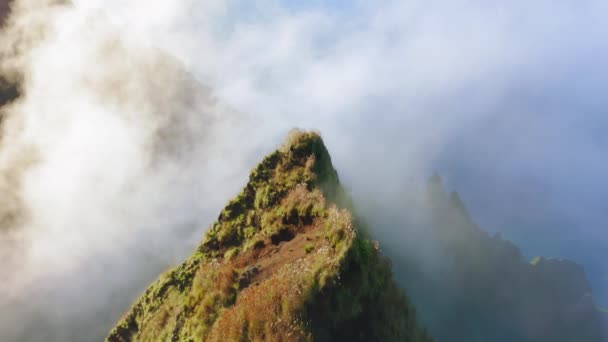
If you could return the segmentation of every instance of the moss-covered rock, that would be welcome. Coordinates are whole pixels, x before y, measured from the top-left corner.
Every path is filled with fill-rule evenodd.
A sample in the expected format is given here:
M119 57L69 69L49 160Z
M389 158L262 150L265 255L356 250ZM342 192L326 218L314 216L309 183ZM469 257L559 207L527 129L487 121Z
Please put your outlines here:
M317 133L294 131L281 148L268 156L252 171L248 183L238 196L227 204L194 254L182 264L164 275L149 288L109 334L107 341L279 341L294 340L429 341L428 337L416 322L414 311L405 296L394 283L389 262L381 253L378 243L371 241L354 218L350 201L342 189L328 152Z

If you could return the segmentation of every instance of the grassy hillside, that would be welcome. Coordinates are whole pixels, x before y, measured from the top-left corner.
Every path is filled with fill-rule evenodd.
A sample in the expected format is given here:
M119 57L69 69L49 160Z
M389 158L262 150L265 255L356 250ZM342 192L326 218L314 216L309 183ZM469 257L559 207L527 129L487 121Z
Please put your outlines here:
M252 171L248 183L238 196L227 204L195 253L181 265L163 275L151 285L109 334L107 341L270 341L303 340L330 341L348 340L373 341L426 341L430 340L417 324L414 311L405 296L394 283L389 262L382 256L378 243L369 239L352 212L352 207L340 184L329 155L320 137L315 133L293 132L281 148L268 156Z

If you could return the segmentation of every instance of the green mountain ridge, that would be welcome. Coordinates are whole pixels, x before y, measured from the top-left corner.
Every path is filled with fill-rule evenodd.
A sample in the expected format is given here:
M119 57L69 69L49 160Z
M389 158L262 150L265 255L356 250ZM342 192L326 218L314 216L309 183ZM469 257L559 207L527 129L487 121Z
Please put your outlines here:
M491 236L476 225L458 194L447 192L440 177L434 176L429 183L426 196L429 213L420 234L410 237L409 241L415 240L415 246L403 241L397 246L391 245L385 246L394 263L395 274L418 309L421 320L438 341L505 341L539 342L574 341L597 342L606 341L607 314L598 309L594 301L591 287L583 267L569 260L539 257L526 261L517 246L498 235ZM439 257L432 262L426 262L426 254L420 256L420 251L430 251Z
M106 341L283 341L287 340L346 341L431 341L417 322L413 307L393 279L390 262L382 254L378 243L371 240L362 223L354 214L350 200L342 188L328 152L318 134L294 131L280 149L266 157L253 171L243 191L225 207L194 254L181 265L166 273L150 286L110 333Z

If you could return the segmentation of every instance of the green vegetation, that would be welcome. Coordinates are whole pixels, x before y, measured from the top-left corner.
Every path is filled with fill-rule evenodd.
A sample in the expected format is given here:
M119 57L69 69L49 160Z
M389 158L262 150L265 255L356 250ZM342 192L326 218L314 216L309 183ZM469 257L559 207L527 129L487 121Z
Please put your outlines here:
M307 254L311 252L314 248L314 244L311 243L307 243L304 247L305 251Z
M534 266L538 265L538 264L544 260L545 259L541 256L538 256L536 257L530 261L530 264Z
M327 151L318 134L294 131L281 148L268 156L252 171L247 185L222 211L195 253L181 265L160 277L142 296L109 334L107 341L155 341L160 340L183 341L278 341L295 340L428 341L426 334L417 324L414 311L393 281L390 264L381 254L377 242L370 241L352 215L352 205L342 188Z

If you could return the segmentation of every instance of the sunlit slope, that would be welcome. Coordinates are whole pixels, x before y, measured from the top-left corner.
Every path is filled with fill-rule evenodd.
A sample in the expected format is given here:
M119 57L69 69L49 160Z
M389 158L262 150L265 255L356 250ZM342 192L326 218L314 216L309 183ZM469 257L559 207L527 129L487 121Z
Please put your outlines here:
M349 199L345 195L322 140L316 133L293 132L281 148L268 156L253 170L248 183L239 195L229 202L196 251L186 262L165 274L145 291L143 295L110 333L107 341L221 341L249 340L262 341L310 340L325 341L347 340L376 341L429 341L417 323L413 309L405 296L393 281L390 263L382 256L378 243L370 240L353 214Z

